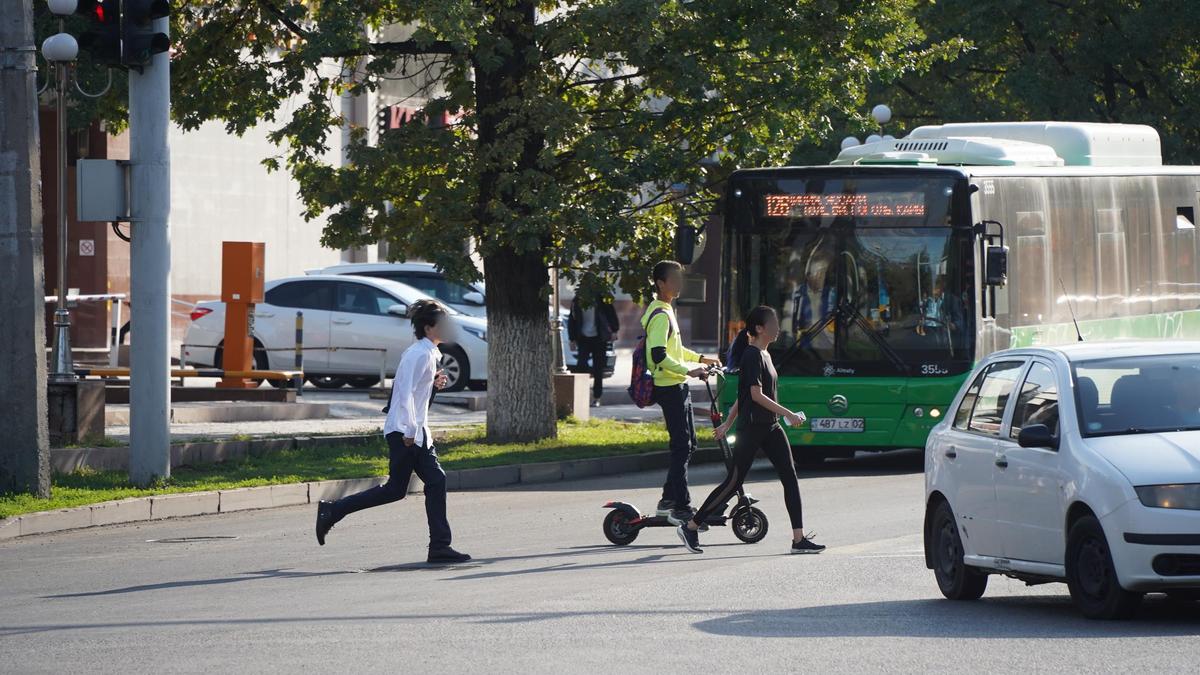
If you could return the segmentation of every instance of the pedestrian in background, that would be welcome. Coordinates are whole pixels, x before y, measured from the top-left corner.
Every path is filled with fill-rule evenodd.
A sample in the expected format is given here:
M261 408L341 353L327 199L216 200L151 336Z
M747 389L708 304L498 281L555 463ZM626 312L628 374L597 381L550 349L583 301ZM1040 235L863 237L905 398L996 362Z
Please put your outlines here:
M434 390L443 388L447 382L447 376L437 369L442 357L437 345L452 340L455 326L446 308L434 300L420 300L410 307L409 316L417 341L404 352L398 365L388 406L384 432L389 449L389 480L384 484L333 502L319 501L316 522L316 538L322 546L328 532L338 521L353 512L401 500L407 495L410 478L414 470L424 484L425 506L430 536L427 562L466 562L470 557L451 548L451 533L446 510L446 475L439 462L427 422L428 409Z
M573 299L567 325L571 350L577 353L577 362L580 369L591 373L593 378L592 407L599 407L603 389L603 382L607 366L607 351L619 332L619 320L611 299L606 297L599 297L584 299L577 293Z

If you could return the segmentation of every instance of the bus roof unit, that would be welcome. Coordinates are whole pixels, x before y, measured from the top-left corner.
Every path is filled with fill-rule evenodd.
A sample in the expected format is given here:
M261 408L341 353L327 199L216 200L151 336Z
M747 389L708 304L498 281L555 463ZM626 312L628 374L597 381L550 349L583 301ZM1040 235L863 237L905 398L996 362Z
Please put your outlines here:
M1153 128L1145 125L1047 122L1015 122L1011 123L963 123L917 127L903 139L888 139L844 149L832 164L928 164L978 166L1099 166L1109 167L1162 166L1159 135Z

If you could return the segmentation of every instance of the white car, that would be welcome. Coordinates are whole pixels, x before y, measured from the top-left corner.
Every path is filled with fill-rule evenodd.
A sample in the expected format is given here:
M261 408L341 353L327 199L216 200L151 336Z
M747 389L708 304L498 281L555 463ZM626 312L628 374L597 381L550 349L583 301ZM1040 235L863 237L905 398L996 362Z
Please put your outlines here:
M401 263L345 263L307 272L311 275L316 274L351 275L393 280L415 288L465 314L486 319L485 286L482 282L463 283L450 280L432 263L422 262L405 262ZM570 349L566 325L569 312L560 309L561 330L560 334L565 366L573 372L582 372L579 367L577 351ZM615 367L616 350L610 345L607 351L607 366L604 377L612 376Z
M926 512L924 530L925 556L943 594L950 599L975 599L983 595L989 574L1002 574L1032 583L1066 582L1077 607L1090 618L1124 618L1132 615L1145 592L1162 592L1185 601L1200 600L1200 342L1124 341L1002 351L987 356L967 379L947 415L930 433L925 454Z
M408 306L429 295L408 286L384 279L327 275L312 275L269 281L265 286L264 303L256 305L252 330L256 368L288 370L294 368L296 313L303 312L303 367L307 380L325 389L349 385L368 388L379 382L381 365L389 378L393 375L402 353L415 339L407 314ZM454 343L442 345L442 366L449 378L448 391L458 391L469 385L481 386L487 379L486 321L451 310L458 334ZM195 305L185 339L184 354L189 364L220 367L224 329L224 302L208 301Z

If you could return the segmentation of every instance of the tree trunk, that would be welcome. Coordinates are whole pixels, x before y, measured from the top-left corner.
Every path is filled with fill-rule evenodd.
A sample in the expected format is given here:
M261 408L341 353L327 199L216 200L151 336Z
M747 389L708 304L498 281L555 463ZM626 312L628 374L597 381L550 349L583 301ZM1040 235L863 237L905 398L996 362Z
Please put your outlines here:
M488 439L497 442L528 442L557 436L552 373L554 355L548 303L544 294L549 280L544 249L518 250L512 245L506 223L496 223L492 206L499 203L518 216L530 210L506 179L540 171L536 162L546 140L527 110L513 108L513 102L528 98L537 63L530 61L534 51L535 3L529 0L496 4L489 7L493 15L487 36L477 48L489 56L474 61L478 151L481 161L475 217L480 238L484 241L484 275L487 286L488 341ZM512 138L522 139L515 157L512 145L498 152Z
M0 427L0 494L25 491L40 497L50 497L49 447L47 417L47 370L45 353L42 213L36 85L36 61L33 46L33 11L31 3L9 2L0 17L0 50L7 65L0 69L0 290L0 395L0 410L5 411Z
M508 248L484 258L484 273L487 286L488 333L488 392L487 437L492 442L529 442L556 436L556 419L552 376L554 353L549 320L549 307L541 292L548 284L547 268L539 253L519 254Z

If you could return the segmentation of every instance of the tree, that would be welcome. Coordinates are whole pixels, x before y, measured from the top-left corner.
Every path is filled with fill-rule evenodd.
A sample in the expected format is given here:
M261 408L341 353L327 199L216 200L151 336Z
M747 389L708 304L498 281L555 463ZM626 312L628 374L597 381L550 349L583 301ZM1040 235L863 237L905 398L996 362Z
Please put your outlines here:
M965 41L957 58L937 63L926 73L901 76L883 98L893 102L898 119L913 124L971 121L1046 120L1140 123L1156 127L1162 136L1164 160L1173 163L1195 163L1200 140L1200 44L1195 37L1195 27L1200 21L1200 4L1190 0L1162 0L1150 3L1125 0L943 0L920 4L916 16L933 45L961 36Z
M498 404L488 410L488 436L499 440L531 440L553 436L552 345L547 325L548 268L556 265L570 281L645 294L647 268L669 253L676 201L709 204L718 195L720 175L737 165L780 164L797 141L827 134L830 116L860 106L868 82L922 68L945 51L936 45L915 46L924 39L910 18L913 0L604 0L576 2L517 0L428 0L214 1L183 5L181 44L173 70L175 115L186 129L217 118L236 134L262 121L279 123L273 138L286 149L268 165L285 165L299 182L309 217L328 214L323 243L340 248L386 240L391 257L423 257L461 278L478 275L463 251L468 240L482 258L489 320L489 393ZM366 129L353 130L348 166L333 166L327 157L329 134L342 123L334 104L337 95L372 90L387 78L424 78L425 111L432 120L454 116L447 126L408 124L370 146ZM288 119L276 118L282 100L305 96ZM389 25L413 27L407 39L387 39ZM721 166L707 174L701 163L719 155Z

